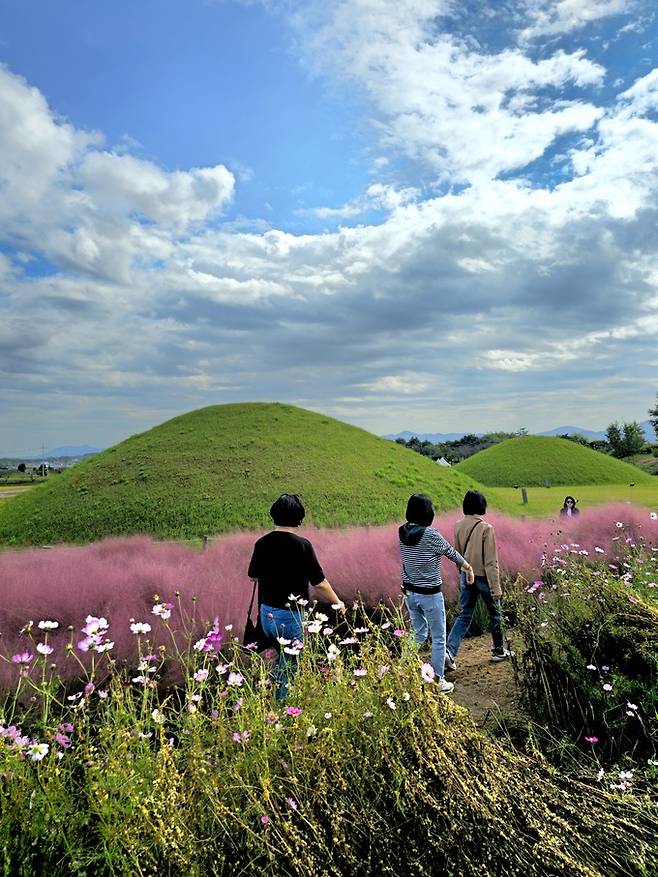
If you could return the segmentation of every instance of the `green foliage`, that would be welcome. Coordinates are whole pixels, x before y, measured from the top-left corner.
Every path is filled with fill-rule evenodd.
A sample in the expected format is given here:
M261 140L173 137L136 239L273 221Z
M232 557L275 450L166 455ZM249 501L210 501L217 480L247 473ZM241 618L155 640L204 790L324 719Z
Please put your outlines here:
M275 497L283 491L300 493L307 508L308 520L318 525L376 524L399 518L410 493L418 491L430 494L438 511L458 506L473 481L459 472L438 466L396 444L331 418L288 405L255 403L207 407L175 418L68 469L56 478L0 506L0 544L13 545L92 541L107 536L141 532L164 538L189 538L233 530L259 528L270 525L268 510Z
M227 686L227 671L210 652L177 653L183 670L177 688L164 688L162 678L168 655L150 664L158 670L132 682L115 667L103 683L108 695L100 700L97 689L68 702L52 687L24 712L19 698L7 701L5 721L20 724L22 732L51 742L45 758L34 762L29 745L13 745L7 735L0 737L0 774L5 781L0 812L0 843L6 875L61 877L200 877L205 874L322 877L398 875L465 877L500 874L533 877L649 877L658 869L657 816L649 801L600 789L587 777L556 774L542 758L520 756L477 730L466 712L421 679L419 654L409 638L390 633L399 617L387 632L373 623L357 651L340 646L334 661L327 660L328 642L340 639L309 633L288 704L274 703L266 687L267 665L239 648L223 655L244 678ZM69 746L55 743L55 731L69 722ZM207 679L199 678L199 669L210 671Z
M519 667L519 689L527 712L554 734L563 734L582 748L596 747L596 755L606 763L617 762L628 752L637 758L656 757L658 746L658 564L656 553L636 545L616 563L584 564L575 548L557 553L541 582L532 583L512 597L524 649Z
M636 420L632 422L625 422L621 426L616 422L609 425L606 431L606 437L614 456L621 459L627 457L640 453L643 449L646 443L644 432L641 426Z
M634 467L562 438L533 436L520 436L489 448L458 464L457 470L488 486L511 487L515 485L542 486L548 481L555 485L620 484L643 481L650 477Z

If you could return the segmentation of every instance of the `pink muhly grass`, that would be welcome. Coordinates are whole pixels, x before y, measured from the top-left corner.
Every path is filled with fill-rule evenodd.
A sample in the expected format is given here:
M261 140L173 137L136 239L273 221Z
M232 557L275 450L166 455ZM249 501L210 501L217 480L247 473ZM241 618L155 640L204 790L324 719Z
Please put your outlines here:
M137 639L130 631L130 619L148 619L153 630L143 638L151 640L153 648L171 642L165 624L151 612L155 602L174 604L167 625L180 636L181 623L176 591L180 592L184 610L190 614L196 596L196 638L206 635L216 615L222 627L233 624L231 635L241 639L252 586L246 572L254 543L261 533L243 532L216 537L205 552L181 544L157 543L146 537L111 538L83 547L63 546L48 550L34 549L0 553L0 579L3 583L3 599L0 605L0 627L5 655L32 650L32 643L18 632L29 619L53 619L60 627L49 631L48 643L55 649L49 660L57 664L59 674L76 674L75 661L64 662L69 624L75 628L74 644L83 638L80 631L87 615L105 616L109 623L108 638L116 644L111 654L120 659L134 657ZM650 518L648 511L625 503L586 509L575 519L518 519L492 512L485 519L495 526L502 574L513 578L519 573L531 581L541 574L541 556L545 551L550 559L553 547L574 542L590 553L590 559L610 563L626 544L625 540L641 537L658 544L658 522ZM367 605L401 600L397 523L374 527L356 527L340 530L301 528L300 534L310 538L328 579L342 598L349 602L360 596ZM455 598L458 577L455 565L444 557L441 565L447 599ZM462 516L456 511L438 516L433 525L452 543L454 523ZM17 667L0 663L0 688L15 684ZM90 662L92 655L76 652L83 662ZM596 546L604 549L605 555L593 552ZM623 529L616 528L616 521L623 521Z

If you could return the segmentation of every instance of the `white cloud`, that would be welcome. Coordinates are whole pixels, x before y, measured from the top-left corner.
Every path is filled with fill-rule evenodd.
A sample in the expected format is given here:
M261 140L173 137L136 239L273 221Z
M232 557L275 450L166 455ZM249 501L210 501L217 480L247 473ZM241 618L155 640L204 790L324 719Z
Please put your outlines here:
M126 216L136 213L159 224L181 230L203 222L227 204L233 196L234 176L222 165L206 168L195 168L188 171L165 172L154 163L125 155L93 151L86 155L78 173L86 193L102 204L104 210Z
M370 211L379 209L387 211L393 211L402 206L416 201L421 194L419 189L414 187L398 188L378 182L368 186L363 195L337 208L325 207L313 208L298 212L311 214L321 219L331 219L350 218L361 216Z
M544 36L555 36L573 31L605 18L630 12L637 6L637 0L526 0L527 12L531 23L521 30L521 38L528 41Z
M355 83L369 98L383 145L415 160L435 174L456 181L471 181L521 168L541 156L556 138L566 133L587 131L601 115L601 110L585 101L565 100L559 89L568 85L578 88L601 84L606 70L588 58L583 50L570 53L560 51L536 62L516 47L493 53L476 50L442 29L445 14L452 10L452 4L431 0L400 4L385 0L344 0L321 8L312 2L297 10L291 19L304 41L306 62L315 70ZM556 90L552 101L547 96L547 88Z
M370 99L383 144L419 161L420 171L395 182L395 163L376 152L376 173L387 175L341 207L315 215L352 218L374 208L387 212L383 222L318 234L298 234L241 220L219 225L214 219L233 197L234 176L224 167L170 171L130 154L104 149L101 139L57 118L39 92L5 70L0 72L0 232L19 248L14 259L0 258L0 381L2 393L34 397L46 412L55 392L59 411L97 405L136 424L140 416L158 419L198 405L249 398L286 399L389 431L414 412L438 426L438 417L453 417L454 428L505 427L514 404L523 399L524 417L557 410L559 397L598 418L602 397L588 390L600 380L626 417L637 414L625 408L641 396L657 334L658 240L655 206L658 193L658 125L651 116L656 105L656 70L631 84L611 107L564 99L564 90L601 83L605 71L582 52L559 53L535 63L516 48L489 55L441 31L435 17L450 6L430 0L398 3L346 0L324 8L312 34L308 15L297 10L298 27L321 70L350 70ZM560 150L569 158L563 183L549 187L497 176L537 158L563 132L583 135ZM53 276L31 277L26 251L52 260ZM425 185L427 173L470 185L440 190ZM599 375L614 373L618 383L605 385Z

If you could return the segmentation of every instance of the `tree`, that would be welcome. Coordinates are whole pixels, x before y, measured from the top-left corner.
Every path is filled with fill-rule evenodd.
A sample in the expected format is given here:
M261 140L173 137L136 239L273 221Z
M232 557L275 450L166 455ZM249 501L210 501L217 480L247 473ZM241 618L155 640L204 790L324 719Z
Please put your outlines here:
M646 444L646 440L644 432L641 426L637 421L623 424L623 432L624 448L625 452L624 456L629 456L641 453Z
M641 452L646 444L646 441L642 427L636 420L632 422L626 422L621 425L616 422L611 423L606 430L606 434L607 440L612 450L613 456L620 458L628 457Z
M653 408L649 408L649 419L657 439L658 437L658 393L656 396L656 402Z
M610 446L613 456L618 457L623 457L623 438L621 429L618 422L615 421L608 426L606 430L606 437L607 441Z
M17 471L24 473L26 470L26 464L24 463L20 463L17 467Z

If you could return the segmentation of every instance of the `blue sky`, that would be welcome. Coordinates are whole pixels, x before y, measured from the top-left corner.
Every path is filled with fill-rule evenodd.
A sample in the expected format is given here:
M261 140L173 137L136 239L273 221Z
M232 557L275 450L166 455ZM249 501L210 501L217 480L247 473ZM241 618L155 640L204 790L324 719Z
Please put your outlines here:
M538 431L566 422L599 429L613 419L644 419L658 387L658 54L658 26L652 3L641 0L407 0L320 0L84 2L0 0L0 370L2 417L0 453L28 454L40 446L85 443L106 446L184 411L208 404L258 399L287 401L330 414L379 433L410 429L424 432L527 428Z

